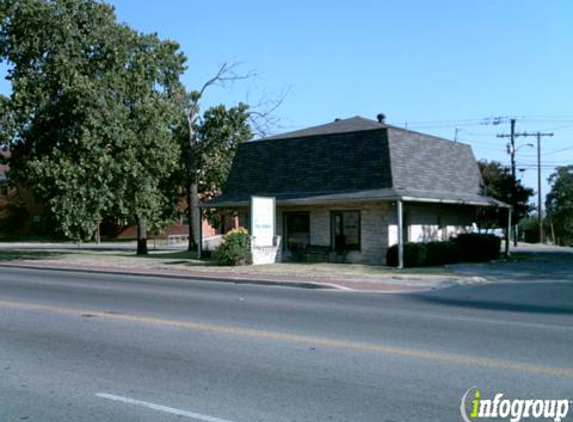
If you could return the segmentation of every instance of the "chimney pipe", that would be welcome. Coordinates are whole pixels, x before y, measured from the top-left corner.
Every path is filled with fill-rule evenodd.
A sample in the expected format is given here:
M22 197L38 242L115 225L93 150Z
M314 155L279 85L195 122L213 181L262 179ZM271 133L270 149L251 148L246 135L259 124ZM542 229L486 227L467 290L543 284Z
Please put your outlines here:
M376 117L379 123L381 124L385 124L385 120L386 118L385 114L381 113L379 113Z

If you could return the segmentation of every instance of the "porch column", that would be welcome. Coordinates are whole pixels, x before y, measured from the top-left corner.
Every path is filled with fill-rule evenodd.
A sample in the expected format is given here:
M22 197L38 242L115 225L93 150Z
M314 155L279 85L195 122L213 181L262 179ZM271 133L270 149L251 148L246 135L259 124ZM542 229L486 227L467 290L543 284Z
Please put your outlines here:
M396 205L397 203L397 223L398 245L398 268L404 268L404 255L403 232L403 204L402 200L397 200Z
M202 259L203 243L202 223L203 219L203 211L202 207L198 207L198 222L199 220L198 229L197 255L197 259Z
M512 208L508 206L507 210L508 216L507 221L507 225L505 235L505 256L508 257L510 256L509 246L511 241L512 221Z

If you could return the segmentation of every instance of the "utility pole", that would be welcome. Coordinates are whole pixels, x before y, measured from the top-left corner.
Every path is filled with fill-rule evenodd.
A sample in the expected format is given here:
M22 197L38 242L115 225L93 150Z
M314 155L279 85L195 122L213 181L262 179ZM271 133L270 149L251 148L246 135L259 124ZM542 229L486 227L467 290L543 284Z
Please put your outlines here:
M516 171L515 154L516 150L515 145L515 137L516 139L515 129L516 119L513 117L510 121L510 135L504 134L497 135L497 137L502 138L510 137L510 146L508 151L511 156L511 173L513 182L511 204L514 211L516 204L516 185L517 181L516 176ZM517 245L517 218L513 218L514 223L513 228L513 239L514 247L518 246Z
M539 239L539 243L543 243L544 235L543 230L542 207L542 196L541 173L541 138L546 136L551 137L555 135L552 133L543 133L539 132L533 133L524 132L520 133L515 133L515 119L511 119L511 131L509 135L505 134L496 136L501 138L510 137L511 145L508 152L511 154L511 167L513 183L514 183L512 195L512 204L515 208L516 202L516 179L515 156L516 149L515 146L515 138L520 137L528 137L535 136L537 139L537 156L538 178L538 217ZM514 246L517 246L517 240L515 226L514 227ZM513 220L517 223L516 218Z
M543 223L542 212L542 203L541 164L541 137L550 137L554 136L554 133L543 133L539 132L533 133L528 133L526 132L518 135L526 137L535 136L537 140L537 159L538 181L538 219L539 239L539 243L543 243L544 235Z

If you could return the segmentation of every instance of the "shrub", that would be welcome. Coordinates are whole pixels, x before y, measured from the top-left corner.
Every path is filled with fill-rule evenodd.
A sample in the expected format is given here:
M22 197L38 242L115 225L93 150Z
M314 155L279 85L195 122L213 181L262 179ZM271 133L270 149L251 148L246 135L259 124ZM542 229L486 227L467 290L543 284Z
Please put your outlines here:
M455 263L459 262L460 258L459 245L453 241L435 241L433 242L426 243L427 252L425 265L430 266L438 266Z
M252 264L252 257L250 249L250 237L246 229L242 228L230 230L226 235L223 236L223 241L219 247L215 251L215 256L218 262L222 265L229 265L233 266L244 265L248 265Z
M421 243L404 243L404 267L417 267L424 266L426 261L427 251L426 245ZM387 265L397 267L398 265L398 245L394 245L388 249L387 254Z
M453 240L458 246L461 261L466 262L484 262L498 259L500 254L501 240L500 238L492 234L487 234L470 233L466 234L460 234Z
M500 254L501 241L497 236L490 234L460 234L451 241L422 243L404 243L404 267L438 266L460 262L483 262L498 259ZM398 245L394 245L388 249L387 256L387 265L396 267L398 264Z

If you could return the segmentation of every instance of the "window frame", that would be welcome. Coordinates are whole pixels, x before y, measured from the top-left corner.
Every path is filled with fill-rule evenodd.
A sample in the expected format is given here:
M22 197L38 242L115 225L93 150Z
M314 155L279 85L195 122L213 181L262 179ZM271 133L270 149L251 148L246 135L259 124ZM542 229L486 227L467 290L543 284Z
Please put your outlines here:
M358 243L357 247L349 248L347 246L344 252L346 253L351 252L362 252L362 219L361 210L357 209L351 209L347 210L331 210L330 213L331 249L336 251L336 241L335 243L336 230L335 223L336 215L341 215L342 235L344 235L344 213L356 213L358 217L357 221L358 227Z

